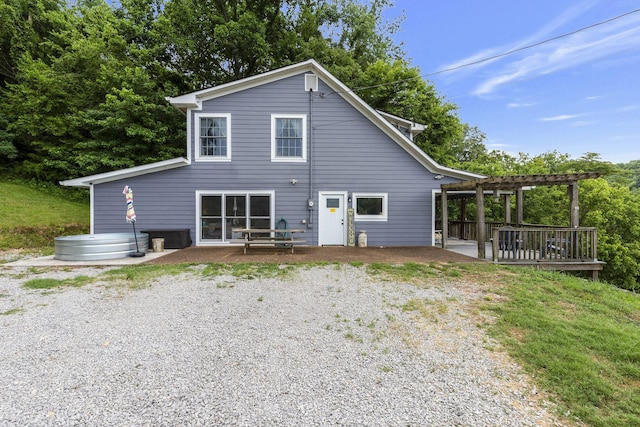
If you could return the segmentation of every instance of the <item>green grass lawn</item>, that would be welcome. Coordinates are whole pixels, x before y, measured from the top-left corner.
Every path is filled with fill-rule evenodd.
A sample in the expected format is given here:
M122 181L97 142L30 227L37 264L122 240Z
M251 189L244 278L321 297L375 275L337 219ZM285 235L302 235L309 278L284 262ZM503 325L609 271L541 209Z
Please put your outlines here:
M496 292L505 298L487 304L486 308L496 315L498 322L490 327L491 333L501 341L516 360L521 362L542 388L556 394L562 412L570 418L594 426L640 426L640 296L604 283L591 282L564 274L523 269L502 285L496 286Z
M53 247L53 239L59 235L87 233L89 229L89 204L68 200L63 197L64 191L50 191L33 187L29 185L4 181L0 183L0 250L24 248L31 249L44 249Z
M373 264L367 268L371 274L388 274L397 279L424 287L432 277L482 284L491 291L482 303L480 310L490 313L495 320L483 325L527 372L540 388L546 391L557 405L559 415L577 426L640 426L640 296L605 283L594 282L561 273L522 268L511 268L490 264L466 264L442 266L435 265L407 264L400 266ZM437 308L426 307L425 316L437 316Z

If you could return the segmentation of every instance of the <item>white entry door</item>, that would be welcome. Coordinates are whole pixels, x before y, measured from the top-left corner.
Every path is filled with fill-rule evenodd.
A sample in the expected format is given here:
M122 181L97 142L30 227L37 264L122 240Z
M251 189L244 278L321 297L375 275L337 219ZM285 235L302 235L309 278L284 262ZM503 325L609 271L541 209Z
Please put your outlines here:
M346 215L346 202L347 192L319 192L319 205L318 209L319 215L319 224L318 235L319 245L338 245L342 246L346 245L347 232Z

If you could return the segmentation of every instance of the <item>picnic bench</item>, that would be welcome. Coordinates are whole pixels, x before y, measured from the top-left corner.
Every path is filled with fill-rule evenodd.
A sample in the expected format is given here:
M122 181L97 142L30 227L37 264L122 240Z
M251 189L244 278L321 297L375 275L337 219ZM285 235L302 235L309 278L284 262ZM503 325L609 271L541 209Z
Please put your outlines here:
M244 238L232 240L231 243L239 243L244 245L244 255L251 245L258 246L271 246L285 248L290 248L293 255L294 251L294 246L306 243L306 241L295 236L306 231L303 229L233 229L233 233L241 233Z

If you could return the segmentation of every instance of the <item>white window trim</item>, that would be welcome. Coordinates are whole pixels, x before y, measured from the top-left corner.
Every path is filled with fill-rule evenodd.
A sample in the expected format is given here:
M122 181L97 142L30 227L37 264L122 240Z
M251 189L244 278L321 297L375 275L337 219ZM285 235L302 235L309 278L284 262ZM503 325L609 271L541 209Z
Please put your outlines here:
M195 153L195 161L202 162L227 162L231 161L232 142L231 127L231 114L227 113L195 113L194 116L194 125L193 123L195 139L194 149ZM227 123L227 152L226 156L205 156L201 155L200 144L200 118L225 118Z
M354 221L388 221L388 193L352 193L352 200L354 211ZM382 198L382 208L383 210L382 215L358 215L357 210L357 198Z
M307 118L306 114L271 114L271 162L306 162L307 156ZM282 118L287 118L302 119L302 157L280 157L276 156L276 119L280 119Z
M243 190L227 190L223 191L201 190L195 190L196 206L196 213L195 217L196 229L196 246L214 246L229 245L230 241L220 240L222 241L203 240L202 237L201 204L202 196L221 196L223 201L227 195L233 195L262 196L266 195L270 196L270 219L271 223L270 226L271 229L275 228L275 191L257 190L253 191ZM224 210L224 205L222 207Z

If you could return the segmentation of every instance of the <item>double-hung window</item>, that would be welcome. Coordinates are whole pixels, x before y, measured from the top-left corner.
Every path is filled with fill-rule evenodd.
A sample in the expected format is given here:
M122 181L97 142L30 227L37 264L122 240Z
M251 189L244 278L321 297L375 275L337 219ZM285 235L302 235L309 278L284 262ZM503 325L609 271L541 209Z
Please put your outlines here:
M230 114L216 114L203 113L195 115L197 135L196 152L196 160L203 161L227 161L231 160L231 121Z
M273 114L271 117L271 153L272 161L291 162L306 162L307 142L306 115L287 115Z
M355 193L352 195L355 211L354 220L359 221L387 221L388 215L388 197L387 193Z

